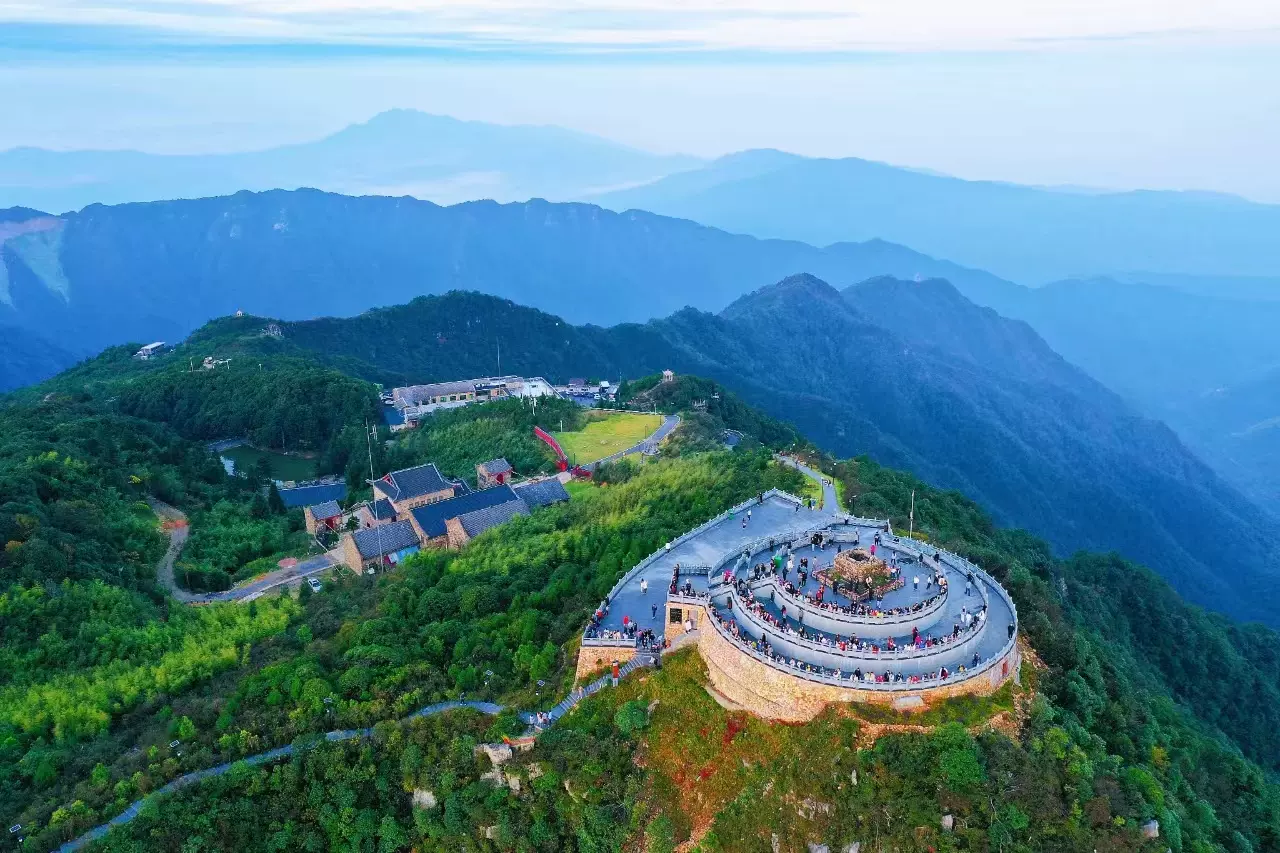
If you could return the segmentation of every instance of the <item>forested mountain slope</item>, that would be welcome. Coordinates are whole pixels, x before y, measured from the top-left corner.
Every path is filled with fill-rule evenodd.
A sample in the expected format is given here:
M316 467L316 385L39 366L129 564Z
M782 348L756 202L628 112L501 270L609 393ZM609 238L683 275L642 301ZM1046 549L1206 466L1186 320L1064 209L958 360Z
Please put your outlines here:
M1280 397L1257 392L1280 368L1280 304L1255 290L1251 299L1187 292L1171 286L1099 278L1065 280L1034 289L1020 288L989 289L971 297L1009 317L1025 320L1060 354L1133 403L1143 412L1169 423L1228 480L1274 512L1280 512L1280 465L1268 447L1270 424L1280 416ZM1233 400L1255 399L1257 404L1240 407Z
M1000 530L971 502L865 460L819 460L865 511L903 526L913 493L917 531L980 562L1012 591L1042 665L1024 670L1021 723L987 728L991 714L1012 715L1013 695L940 707L912 721L926 731L866 737L872 723L900 721L872 708L827 714L804 726L778 726L726 711L707 696L697 658L685 654L590 699L504 768L521 786L498 788L475 746L522 730L513 715L485 719L468 712L398 723L413 708L463 694L523 708L548 707L569 688L576 632L600 597L635 560L725 506L774 484L796 489L795 473L768 464L768 454L687 452L668 447L662 460L610 472L608 488L583 487L569 504L521 519L457 552L424 553L378 579L334 576L321 593L195 608L132 591L162 546L138 499L163 482L161 495L183 506L235 491L215 461L162 424L113 416L96 428L88 417L101 398L66 399L66 383L44 388L0 411L0 478L30 477L34 488L23 499L42 533L4 504L0 521L10 542L0 566L57 532L73 545L86 534L135 537L134 551L94 550L105 572L56 585L60 564L43 564L43 578L15 578L1 595L0 814L42 851L79 835L177 775L295 742L296 759L250 767L151 800L136 821L111 833L96 850L176 850L193 843L242 850L353 846L392 850L665 850L697 833L708 851L804 850L809 842L838 846L871 838L906 850L923 841L939 849L1261 851L1280 841L1280 791L1267 773L1280 764L1276 662L1262 653L1280 638L1266 628L1239 629L1181 602L1158 577L1119 559L1084 555L1062 562L1024 532ZM110 509L87 530L68 509L77 494ZM377 724L372 738L325 744L317 732ZM103 364L92 387L105 390L121 365ZM1159 848L1142 839L1141 824L1159 820ZM950 835L937 829L943 813L956 817ZM99 489L118 492L120 514Z
M214 353L220 347L287 351L298 347L343 369L388 383L449 379L495 372L497 341L501 341L503 370L563 380L570 376L633 377L668 369L710 377L775 417L796 425L811 441L839 455L863 453L979 499L1001 522L1027 527L1066 552L1079 548L1115 550L1161 571L1186 597L1222 612L1275 624L1277 538L1266 516L1186 450L1170 430L1133 412L1123 401L1053 353L1027 326L971 304L945 282L872 281L843 293L812 277L797 276L744 297L717 316L688 309L656 322L608 327L576 327L549 315L477 294L454 293L368 313L357 318L283 324L283 340L261 337L262 319L232 318L212 324L194 338Z
M436 850L666 850L698 833L706 850L802 849L876 839L903 850L927 842L940 849L1263 851L1280 843L1280 792L1269 774L1280 766L1280 669L1270 652L1280 638L1263 626L1242 628L1183 603L1159 577L1118 557L1081 555L1062 561L1028 533L999 529L973 502L864 459L815 458L864 512L905 526L909 507L922 536L973 557L1011 590L1041 667L1025 669L1020 715L1009 691L987 700L946 705L911 720L927 731L883 735L868 749L870 723L899 720L867 708L823 716L807 726L776 726L719 708L706 693L697 659L686 655L586 702L507 766L521 786L496 788L474 746L523 729L513 715L482 719L467 712L398 723L415 708L465 694L522 709L549 707L570 689L575 642L587 614L633 562L721 509L771 486L803 488L796 474L749 447L726 453L677 433L659 459L604 472L608 487L578 486L570 503L518 519L457 551L425 553L376 578L332 575L322 592L188 608L162 594L149 575L164 543L145 498L161 498L185 509L210 552L251 550L271 527L301 522L264 504L257 479L231 478L196 439L229 428L304 436L332 467L355 435L362 452L370 386L317 363L300 339L358 367L342 325L283 324L283 339L261 335L264 321L243 316L212 324L177 352L145 364L116 349L0 404L0 537L0 791L0 816L42 851L79 835L175 777L294 742L302 748L294 760L249 767L150 801L138 819L100 842L105 850L180 850L194 843L241 850L347 847ZM545 356L589 374L562 346L600 358L692 356L668 339L700 329L722 358L765 312L791 310L795 292L809 300L801 315L840 317L845 343L891 359L904 400L936 398L912 362L893 362L901 348L920 348L851 311L845 297L813 280L795 280L743 300L719 318L687 312L653 325L586 330L473 293L421 300L404 314L415 330L434 305L439 332L408 355L452 353L463 367L481 363L493 332L523 339L513 370L541 357L533 331L560 329ZM377 471L434 457L458 472L499 445L528 439L530 408L514 401L471 407L375 449ZM806 440L747 407L722 383L691 376L648 398L677 408L710 395L707 413L683 413L705 438L732 424L776 445ZM1022 333L1011 330L942 354L952 363L1005 351ZM376 725L372 738L326 745L317 733ZM378 313L382 348L394 342L397 308ZM212 351L233 359L210 373L184 369ZM1069 384L1046 355L1037 374L1045 387ZM803 352L783 323L765 344ZM1160 840L1144 842L1139 826L1158 819ZM936 829L944 812L956 818L951 835Z

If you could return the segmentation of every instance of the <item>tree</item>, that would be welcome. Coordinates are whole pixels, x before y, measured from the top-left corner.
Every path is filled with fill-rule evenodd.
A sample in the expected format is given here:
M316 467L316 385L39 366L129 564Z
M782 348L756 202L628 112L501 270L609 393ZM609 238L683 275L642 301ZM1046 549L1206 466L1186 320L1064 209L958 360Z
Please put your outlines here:
M274 480L269 483L267 497L268 506L272 514L281 515L286 512L286 508L277 486Z
M175 734L178 739L184 741L188 741L194 739L197 732L196 727L191 719L186 716L182 716L177 722L175 729Z
M947 788L958 793L968 792L983 781L983 771L978 756L977 744L960 723L952 722L939 727L930 738L938 756L938 765L942 782Z
M632 700L622 705L617 711L614 718L615 724L622 734L629 737L634 733L643 729L648 725L648 716L646 704L639 700Z

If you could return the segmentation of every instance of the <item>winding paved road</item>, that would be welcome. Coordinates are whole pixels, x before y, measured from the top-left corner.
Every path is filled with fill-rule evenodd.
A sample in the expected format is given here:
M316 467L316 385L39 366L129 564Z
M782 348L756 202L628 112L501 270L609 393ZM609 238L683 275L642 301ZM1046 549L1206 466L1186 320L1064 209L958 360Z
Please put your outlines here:
M629 448L615 453L598 460L580 466L587 470L593 470L601 464L615 461L625 456L640 452L648 445L658 443L665 439L681 422L680 415L665 415L662 423L654 432L641 441Z
M189 536L189 530L184 512L151 497L148 502L158 517L170 524L169 531L170 545L157 567L157 579L176 600L188 604L204 604L217 601L241 601L253 599L274 588L296 582L339 564L337 552L333 551L301 561L289 568L275 570L246 583L221 592L193 593L178 586L176 582L174 564Z

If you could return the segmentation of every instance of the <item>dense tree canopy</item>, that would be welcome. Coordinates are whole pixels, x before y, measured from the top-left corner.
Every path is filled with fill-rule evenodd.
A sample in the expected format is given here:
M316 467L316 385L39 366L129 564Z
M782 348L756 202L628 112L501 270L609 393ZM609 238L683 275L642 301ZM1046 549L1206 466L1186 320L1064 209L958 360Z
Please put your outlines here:
M825 714L805 726L775 726L723 709L705 693L700 659L685 652L658 672L593 697L507 768L521 787L495 786L473 745L516 731L519 723L465 713L409 723L391 722L428 703L466 693L527 709L550 706L570 685L576 640L588 613L624 571L670 538L761 489L807 487L752 440L733 452L719 449L724 429L739 429L769 446L789 444L794 434L702 379L635 383L625 396L684 411L686 425L657 460L611 466L567 503L515 519L456 552L426 552L375 578L334 575L320 592L189 609L162 595L151 572L165 545L147 498L179 505L194 523L185 568L227 584L296 545L297 514L280 514L259 477L229 477L197 439L285 427L318 453L321 466L363 481L371 387L326 370L269 361L261 371L191 374L108 355L0 409L0 819L23 826L36 850L73 838L178 775L340 728L378 726L374 738L306 748L291 760L230 773L160 801L102 844L108 849L621 850L624 844L665 851L696 834L705 850L803 849L808 842L947 851L1263 851L1280 846L1280 663L1275 632L1233 623L1184 604L1157 575L1110 554L1056 559L1042 540L997 526L973 502L867 460L818 459L854 510L904 524L914 491L916 529L982 564L1012 592L1040 665L1024 669L1024 686L984 700L943 706L913 720L929 729L860 742L862 726L897 719L874 709ZM571 404L510 402L438 414L417 431L374 446L377 471L432 460L450 475L472 476L476 462L504 455L524 474L547 469L551 457L531 431L579 415ZM328 418L291 431L311 410L280 405L315 389ZM1137 826L1153 818L1161 824L1158 844L1144 843ZM978 725L1001 713L1014 722L993 732ZM430 791L437 805L413 804L414 791Z

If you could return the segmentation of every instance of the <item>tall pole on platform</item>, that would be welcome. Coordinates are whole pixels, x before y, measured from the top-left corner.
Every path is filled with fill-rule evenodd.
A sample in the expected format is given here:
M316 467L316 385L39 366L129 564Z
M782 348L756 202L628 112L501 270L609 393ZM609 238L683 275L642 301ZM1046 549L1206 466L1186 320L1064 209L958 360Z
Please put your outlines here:
M371 500L371 506L372 514L375 520L374 526L378 545L378 560L380 565L384 557L381 535L381 525L379 521L376 507L377 503L377 491L374 485L375 478L372 456L372 441L377 435L377 429L376 424L370 424L366 420L367 432L367 444L370 474Z
M911 497L911 504L909 516L909 531L912 536L914 533L914 508L915 490L912 490Z

